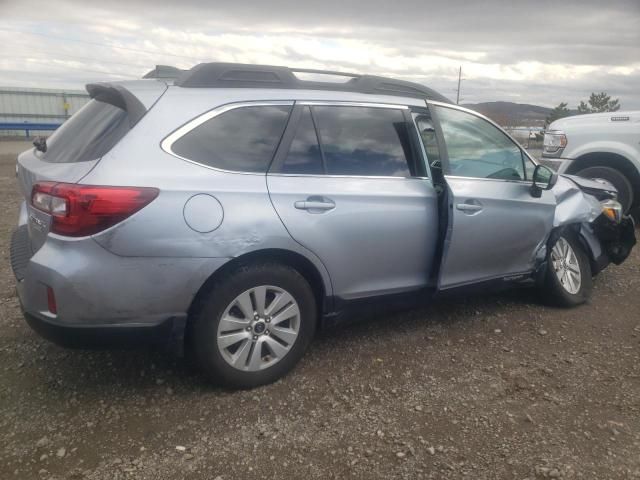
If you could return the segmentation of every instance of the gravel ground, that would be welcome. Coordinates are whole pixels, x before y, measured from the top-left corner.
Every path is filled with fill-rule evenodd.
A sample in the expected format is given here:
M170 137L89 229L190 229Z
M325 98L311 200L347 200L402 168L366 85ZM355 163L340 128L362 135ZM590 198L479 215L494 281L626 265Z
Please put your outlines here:
M4 207L0 225L0 479L129 479L377 478L526 479L553 478L615 479L640 478L640 249L623 266L610 268L596 279L592 302L576 309L563 310L542 306L531 290L439 300L423 309L381 315L350 326L333 329L319 336L299 366L290 375L275 384L250 391L228 391L211 385L182 360L159 351L68 351L44 341L29 329L21 317L8 258L9 237L16 221L18 198L14 175L14 156L0 156L0 201Z

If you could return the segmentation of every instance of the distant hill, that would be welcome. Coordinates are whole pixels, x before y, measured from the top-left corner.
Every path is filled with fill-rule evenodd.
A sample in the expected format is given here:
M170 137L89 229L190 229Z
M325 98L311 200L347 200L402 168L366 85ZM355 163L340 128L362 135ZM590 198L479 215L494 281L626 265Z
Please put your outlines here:
M486 102L474 104L466 104L462 106L476 111L490 118L494 121L502 126L513 127L517 126L538 127L543 127L546 118L552 109L535 105L500 101L494 102Z

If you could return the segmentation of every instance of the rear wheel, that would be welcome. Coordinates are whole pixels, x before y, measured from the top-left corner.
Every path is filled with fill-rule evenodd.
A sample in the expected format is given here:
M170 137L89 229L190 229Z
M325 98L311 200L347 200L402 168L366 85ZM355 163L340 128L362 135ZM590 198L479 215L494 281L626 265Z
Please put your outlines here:
M208 296L202 300L194 315L192 343L198 363L210 377L236 387L249 388L272 382L286 374L302 357L314 334L317 314L315 298L306 279L294 269L280 264L262 264L241 267L213 286Z
M583 303L589 298L592 287L592 277L590 263L586 253L574 233L566 230L552 238L549 244L547 258L547 269L545 283L545 292L549 300L556 305L568 307L575 306Z
M625 213L628 212L634 201L634 193L632 185L628 178L618 170L613 168L601 166L593 166L577 172L577 175L587 178L601 178L610 182L618 190L618 200L621 204Z

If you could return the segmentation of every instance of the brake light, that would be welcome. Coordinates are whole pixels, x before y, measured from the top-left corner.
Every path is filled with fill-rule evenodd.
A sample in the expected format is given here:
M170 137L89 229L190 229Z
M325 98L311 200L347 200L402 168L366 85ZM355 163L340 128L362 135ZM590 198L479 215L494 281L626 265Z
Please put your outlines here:
M121 187L84 185L48 182L40 182L33 186L31 199L32 207L52 215L51 232L62 235L76 237L92 235L108 228L120 222L146 206L157 197L159 190L155 188L143 187Z

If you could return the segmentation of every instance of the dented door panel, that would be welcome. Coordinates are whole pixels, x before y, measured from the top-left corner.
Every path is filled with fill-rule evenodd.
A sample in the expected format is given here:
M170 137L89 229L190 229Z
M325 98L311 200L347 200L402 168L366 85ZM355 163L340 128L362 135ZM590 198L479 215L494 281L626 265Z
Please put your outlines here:
M532 271L536 265L536 254L545 242L552 228L556 198L551 191L545 191L540 199L532 197L529 184L521 182L455 177L447 176L449 191L449 221L439 278L439 289L445 289L512 275L517 275Z

